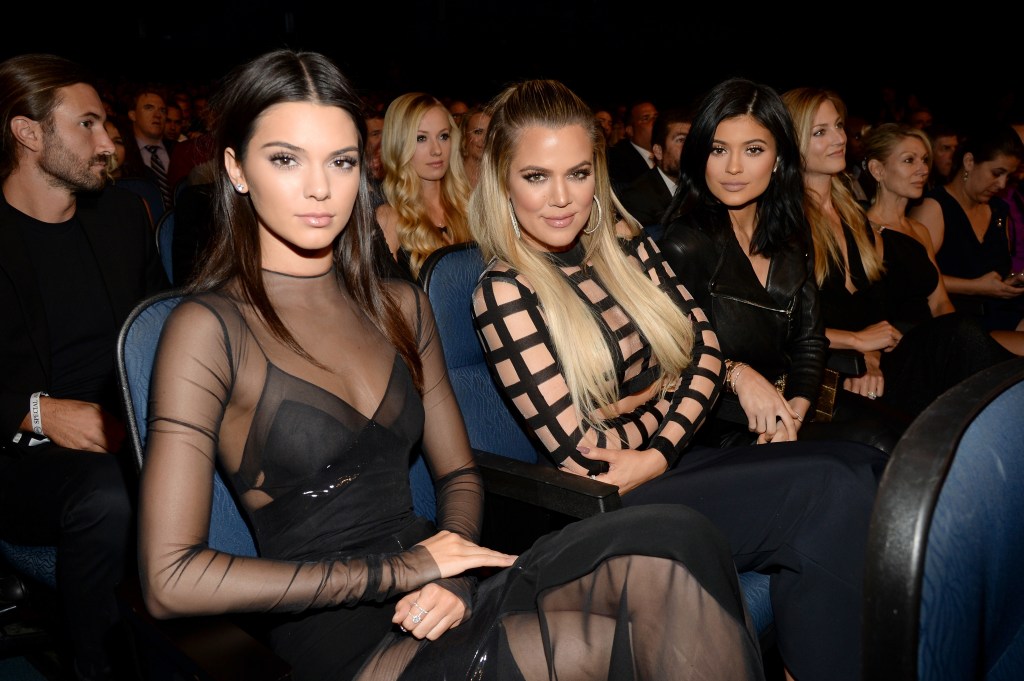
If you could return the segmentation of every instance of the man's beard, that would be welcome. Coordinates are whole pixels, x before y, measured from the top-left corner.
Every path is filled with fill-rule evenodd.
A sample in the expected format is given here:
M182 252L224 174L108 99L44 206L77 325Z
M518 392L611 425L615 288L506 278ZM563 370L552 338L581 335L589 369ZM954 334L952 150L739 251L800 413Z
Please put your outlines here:
M99 191L105 186L107 179L105 171L106 156L95 156L86 161L72 152L64 143L57 133L46 132L44 136L44 151L39 163L41 169L49 175L51 184L74 192L88 192Z

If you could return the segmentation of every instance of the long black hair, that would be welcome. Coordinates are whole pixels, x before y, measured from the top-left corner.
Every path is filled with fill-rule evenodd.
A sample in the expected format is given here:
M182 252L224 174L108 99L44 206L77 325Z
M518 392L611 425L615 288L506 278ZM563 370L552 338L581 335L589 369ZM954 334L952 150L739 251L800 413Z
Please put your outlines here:
M773 88L742 78L730 78L713 87L698 105L681 157L679 186L666 213L669 221L687 217L696 223L715 230L731 229L727 209L712 193L706 183L705 172L718 126L723 120L748 115L766 128L775 140L778 157L778 165L766 190L757 200L756 226L750 248L751 252L771 256L795 236L806 242L808 229L803 210L803 185L799 145L790 116L780 96Z

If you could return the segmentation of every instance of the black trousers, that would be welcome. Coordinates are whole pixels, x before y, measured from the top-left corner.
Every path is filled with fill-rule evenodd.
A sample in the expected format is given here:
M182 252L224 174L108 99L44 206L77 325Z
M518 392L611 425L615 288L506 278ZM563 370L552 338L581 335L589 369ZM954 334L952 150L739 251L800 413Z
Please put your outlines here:
M693 446L685 452L675 468L623 496L624 506L655 503L682 503L705 515L727 536L738 571L757 570L771 575L770 591L780 652L789 670L801 681L860 679L861 616L866 543L877 481L888 457L879 450L856 442L798 442L724 448Z
M58 598L77 676L81 678L107 678L111 673L107 644L119 619L114 589L124 575L127 560L134 557L134 514L126 486L123 470L116 456L65 449L49 443L30 447L23 444L5 443L0 450L0 537L11 543L56 546Z

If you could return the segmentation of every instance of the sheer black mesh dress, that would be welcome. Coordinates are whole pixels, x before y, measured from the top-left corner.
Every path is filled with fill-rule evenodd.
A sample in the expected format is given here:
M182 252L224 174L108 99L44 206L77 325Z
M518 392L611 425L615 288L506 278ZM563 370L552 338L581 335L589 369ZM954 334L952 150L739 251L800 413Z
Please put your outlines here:
M183 300L168 321L159 348L150 405L149 441L143 474L142 569L165 589L164 598L178 613L263 612L273 619L272 646L293 666L295 679L756 679L762 677L759 652L724 539L703 516L677 506L626 509L576 523L539 540L515 565L475 585L469 577L442 579L429 551L416 544L437 530L413 514L408 478L410 451L420 442L435 480L438 499L437 527L479 541L483 491L448 377L425 294L409 283L390 283L419 341L425 386L421 397L404 362L358 308L333 273L301 279L265 271L264 280L276 311L315 363L270 335L253 310L230 289ZM399 597L434 581L461 597L473 613L435 642L420 641L398 631L390 621ZM261 558L242 558L211 550L207 544L211 478L215 464L226 471L254 526Z

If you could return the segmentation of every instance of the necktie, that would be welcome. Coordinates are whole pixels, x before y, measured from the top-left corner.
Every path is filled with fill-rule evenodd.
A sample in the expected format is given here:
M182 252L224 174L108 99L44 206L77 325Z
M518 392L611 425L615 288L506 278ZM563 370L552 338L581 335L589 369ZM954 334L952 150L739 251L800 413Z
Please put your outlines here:
M158 153L160 147L156 145L148 145L144 147L150 154L150 167L156 177L164 202L165 208L171 208L172 199L166 173L166 169Z

